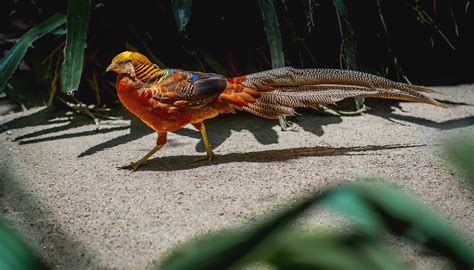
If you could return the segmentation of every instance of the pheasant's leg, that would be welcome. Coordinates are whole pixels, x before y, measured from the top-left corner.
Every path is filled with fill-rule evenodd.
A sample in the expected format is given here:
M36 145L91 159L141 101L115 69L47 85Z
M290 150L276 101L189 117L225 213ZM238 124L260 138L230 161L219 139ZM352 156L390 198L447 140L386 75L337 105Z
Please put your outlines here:
M210 162L213 158L214 156L211 145L209 144L206 130L205 126L203 122L199 122L201 123L195 123L191 124L197 129L200 130L203 140L207 155L202 157L200 157L194 160L194 162L205 160L207 159Z
M278 116L279 123L282 131L296 131L297 129L297 125L292 122L288 120L287 120L285 116L280 116L279 118Z
M134 171L145 164L148 159L165 145L167 140L167 133L165 132L158 132L158 136L156 144L156 146L148 153L141 159L135 162L132 162L128 165L117 166L118 169L130 169Z

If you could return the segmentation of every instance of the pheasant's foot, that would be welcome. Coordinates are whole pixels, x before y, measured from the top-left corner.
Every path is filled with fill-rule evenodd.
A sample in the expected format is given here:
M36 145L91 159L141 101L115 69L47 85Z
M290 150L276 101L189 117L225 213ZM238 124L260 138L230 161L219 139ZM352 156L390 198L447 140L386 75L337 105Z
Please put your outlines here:
M140 160L141 161L134 162L130 162L130 164L126 165L117 165L116 168L119 169L127 169L133 171L137 170L137 169L145 164L145 162Z
M298 127L296 124L286 119L286 117L279 117L279 123L282 131L297 131Z

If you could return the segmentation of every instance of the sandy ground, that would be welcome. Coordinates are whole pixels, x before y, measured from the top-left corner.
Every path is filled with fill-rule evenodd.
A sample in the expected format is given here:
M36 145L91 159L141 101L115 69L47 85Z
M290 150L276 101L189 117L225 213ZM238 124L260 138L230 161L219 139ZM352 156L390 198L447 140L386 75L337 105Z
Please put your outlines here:
M140 157L153 147L157 136L132 116L124 112L126 120L104 121L97 132L90 119L80 116L51 115L41 108L1 117L0 152L1 178L4 182L0 187L0 210L10 225L17 228L52 265L61 268L115 268L138 269L151 265L169 248L196 235L247 222L304 193L324 190L363 176L379 176L399 185L445 215L470 237L474 235L474 195L457 181L459 176L444 158L442 143L446 138L460 134L474 139L474 85L436 88L447 95L436 96L452 105L446 110L427 105L409 103L369 102L372 110L364 116L342 118L305 110L303 117L298 117L299 132L281 132L276 121L263 120L245 113L213 119L207 122L210 139L218 156L212 163L191 161L204 152L199 133L189 127L170 135L166 148L150 160L146 166L135 172L117 170L114 165L127 163ZM310 212L308 223L334 229L344 223L342 219L328 210ZM431 268L433 261L420 259L422 253L410 247L401 252L409 260L415 260L421 270ZM407 246L397 242L395 246Z

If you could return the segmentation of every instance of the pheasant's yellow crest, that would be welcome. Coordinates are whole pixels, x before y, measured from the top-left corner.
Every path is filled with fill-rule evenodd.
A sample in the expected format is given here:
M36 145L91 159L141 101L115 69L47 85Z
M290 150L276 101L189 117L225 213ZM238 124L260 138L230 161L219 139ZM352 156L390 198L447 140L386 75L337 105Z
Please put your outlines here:
M145 56L137 52L125 51L115 56L112 61L111 64L117 63L121 61L127 60L131 61L134 65L138 64L138 62L140 62L144 64L152 64L150 60Z

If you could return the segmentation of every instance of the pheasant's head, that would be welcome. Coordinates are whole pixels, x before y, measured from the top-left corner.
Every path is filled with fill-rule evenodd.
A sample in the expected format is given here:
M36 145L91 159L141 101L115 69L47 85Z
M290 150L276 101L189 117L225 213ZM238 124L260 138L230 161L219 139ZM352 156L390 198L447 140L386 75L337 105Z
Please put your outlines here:
M111 63L107 68L106 71L113 71L119 74L125 74L135 78L135 67L142 65L148 65L152 64L149 59L140 53L128 51L124 51L114 57Z

